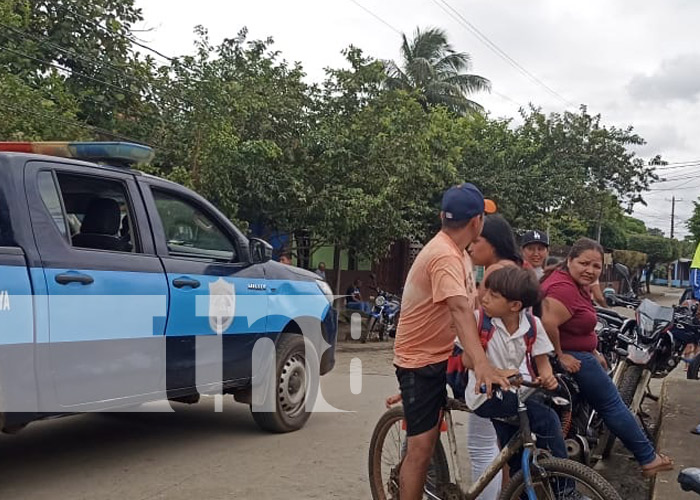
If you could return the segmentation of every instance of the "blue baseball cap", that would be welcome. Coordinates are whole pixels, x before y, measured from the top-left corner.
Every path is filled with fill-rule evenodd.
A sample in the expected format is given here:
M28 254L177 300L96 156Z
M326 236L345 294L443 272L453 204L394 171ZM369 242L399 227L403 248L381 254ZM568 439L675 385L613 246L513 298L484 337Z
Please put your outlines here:
M476 186L470 183L464 183L450 188L443 194L441 209L444 214L445 219L450 220L459 221L468 220L484 213L496 213L496 205L491 199L484 199L483 195Z

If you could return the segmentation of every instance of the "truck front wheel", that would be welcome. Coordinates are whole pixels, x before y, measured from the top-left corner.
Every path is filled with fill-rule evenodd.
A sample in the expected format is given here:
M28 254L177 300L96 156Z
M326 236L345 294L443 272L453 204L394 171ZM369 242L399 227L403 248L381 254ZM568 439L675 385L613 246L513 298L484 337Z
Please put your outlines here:
M318 390L319 378L318 369L310 370L312 366L319 367L318 357L310 342L305 343L302 335L292 334L285 334L276 347L277 355L275 397L275 412L256 411L251 407L253 418L260 428L269 432L282 433L294 431L303 427L312 413L308 410L313 407Z

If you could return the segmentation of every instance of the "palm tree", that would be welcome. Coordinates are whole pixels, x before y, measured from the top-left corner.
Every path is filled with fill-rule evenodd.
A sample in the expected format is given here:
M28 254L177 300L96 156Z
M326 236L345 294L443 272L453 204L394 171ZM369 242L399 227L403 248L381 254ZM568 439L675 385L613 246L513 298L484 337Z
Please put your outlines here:
M401 48L402 65L392 61L387 62L387 77L383 83L387 89L412 91L417 93L419 101L426 111L432 106L442 105L459 114L483 111L483 106L469 99L467 95L480 91L491 91L491 82L484 77L468 73L471 67L471 56L465 52L456 52L448 42L446 32L438 28L429 28L423 31L417 27L412 40L408 40L405 34L402 35L403 41Z

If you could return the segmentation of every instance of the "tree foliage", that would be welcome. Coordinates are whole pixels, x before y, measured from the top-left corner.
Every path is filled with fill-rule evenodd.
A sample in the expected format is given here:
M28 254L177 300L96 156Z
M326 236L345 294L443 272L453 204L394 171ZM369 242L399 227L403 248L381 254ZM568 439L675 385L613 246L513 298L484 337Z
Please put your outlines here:
M230 218L268 236L275 233L304 235L312 249L330 243L361 257L377 258L385 254L391 243L403 238L425 241L437 227L440 195L448 185L466 180L477 184L516 228L549 230L555 243L570 244L583 235L599 236L607 248L626 248L647 232L643 222L624 215L656 178L653 170L661 158L646 162L634 155L633 148L645 142L630 128L609 127L583 105L578 111L546 114L536 106L522 111L522 123L471 113L481 107L470 99L473 93L489 89L490 81L470 73L470 56L453 48L441 29L417 30L413 39L402 38L400 63L383 63L352 46L345 51L346 62L343 68L328 68L324 82L308 83L301 65L286 62L271 39L249 40L246 29L215 46L203 27L196 28L194 54L169 58L146 56L131 28L143 19L133 0L9 0L0 3L0 99L0 140L45 140L108 139L133 140L154 146L157 158L147 169L198 190Z
M686 224L688 229L696 242L700 242L700 199L697 201L693 201L694 208L692 215L688 220Z
M417 27L411 40L402 34L401 55L401 63L391 61L387 63L387 76L383 84L390 90L403 90L413 93L426 111L431 107L443 105L455 113L463 115L470 113L483 111L483 107L468 97L475 92L488 91L491 87L490 81L482 76L467 73L471 68L471 56L465 52L457 52L449 42L445 31L438 28L430 28L423 30Z

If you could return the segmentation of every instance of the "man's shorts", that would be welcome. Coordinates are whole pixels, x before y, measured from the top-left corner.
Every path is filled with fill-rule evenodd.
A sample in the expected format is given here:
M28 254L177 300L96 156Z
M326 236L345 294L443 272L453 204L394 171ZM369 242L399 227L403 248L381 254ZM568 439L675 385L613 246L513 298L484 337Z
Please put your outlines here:
M447 361L442 362L415 369L396 367L396 375L398 379L401 393L408 436L415 436L431 430L438 424L440 414L447 401L446 378Z

